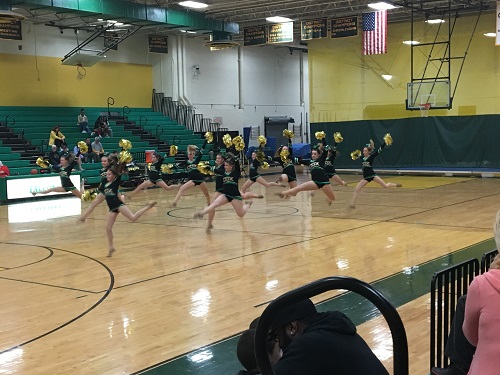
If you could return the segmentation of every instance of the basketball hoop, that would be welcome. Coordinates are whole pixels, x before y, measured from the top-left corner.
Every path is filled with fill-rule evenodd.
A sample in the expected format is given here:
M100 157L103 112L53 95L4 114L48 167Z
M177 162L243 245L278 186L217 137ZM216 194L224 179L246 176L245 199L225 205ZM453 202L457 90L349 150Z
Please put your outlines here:
M431 107L431 103L422 103L424 104L420 104L419 107L421 115L421 117L428 117L428 112Z

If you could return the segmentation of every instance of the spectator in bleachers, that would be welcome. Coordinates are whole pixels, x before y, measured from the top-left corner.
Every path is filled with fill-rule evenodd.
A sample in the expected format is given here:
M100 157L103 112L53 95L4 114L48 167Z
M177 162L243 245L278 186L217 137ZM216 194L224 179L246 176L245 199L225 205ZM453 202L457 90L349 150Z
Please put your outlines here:
M59 150L62 146L62 145L66 144L65 137L60 130L60 125L56 125L51 131L50 133L48 145L49 144L50 146L55 145Z
M318 314L311 300L307 299L287 306L276 314L272 321L270 338L276 337L284 354L274 367L276 375L322 375L327 374L350 375L388 375L388 372L363 339L357 334L355 325L346 315L338 311L332 311Z
M98 162L104 153L104 149L100 141L100 137L96 135L95 140L95 141L91 143L92 152L97 155L97 161L95 162Z
M77 120L77 123L82 134L83 133L89 133L90 135L90 130L88 126L88 119L83 108L82 108Z
M255 329L249 329L244 331L238 340L236 353L239 361L246 370L240 370L236 375L255 375L260 373L256 360L255 353Z
M4 178L5 177L10 176L10 172L8 167L6 166L0 161L0 178Z
M99 162L99 156L95 153L93 152L92 148L92 144L90 140L90 138L86 138L85 142L87 146L88 150L87 153L84 154L84 161L88 163L95 163Z
M463 327L463 332L468 341L477 348L476 349L467 375L497 374L498 361L500 354L500 337L497 332L500 330L500 256L498 253L491 263L489 271L475 277L468 288Z
M59 172L60 168L60 156L61 156L58 151L58 149L56 145L52 145L51 150L48 155L49 163L56 172Z

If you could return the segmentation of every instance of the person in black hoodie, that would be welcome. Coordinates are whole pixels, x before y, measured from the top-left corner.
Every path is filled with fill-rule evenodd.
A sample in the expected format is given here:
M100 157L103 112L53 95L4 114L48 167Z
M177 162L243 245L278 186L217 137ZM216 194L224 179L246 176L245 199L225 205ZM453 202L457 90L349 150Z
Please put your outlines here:
M283 351L283 355L274 368L276 375L322 375L326 374L347 375L388 375L388 372L363 339L356 332L356 327L346 315L338 311L317 313L316 308L310 300L306 299L286 307L274 316L271 325L272 334L276 336Z

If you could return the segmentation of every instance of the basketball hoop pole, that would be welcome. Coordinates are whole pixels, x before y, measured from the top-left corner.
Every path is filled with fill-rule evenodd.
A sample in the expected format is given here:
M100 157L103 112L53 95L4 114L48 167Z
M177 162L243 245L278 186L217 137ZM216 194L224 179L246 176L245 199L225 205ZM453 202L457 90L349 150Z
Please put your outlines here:
M428 117L428 112L431 106L431 104L429 103L423 103L419 105L420 113L421 113L421 117Z

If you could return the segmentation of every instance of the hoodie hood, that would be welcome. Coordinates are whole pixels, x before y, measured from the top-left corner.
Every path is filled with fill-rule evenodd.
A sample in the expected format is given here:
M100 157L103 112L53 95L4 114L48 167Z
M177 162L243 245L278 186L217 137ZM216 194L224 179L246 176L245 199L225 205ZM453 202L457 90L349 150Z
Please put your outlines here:
M499 295L500 293L500 269L490 269L490 270L482 275L483 276L486 283L490 285L493 290L495 290Z
M310 322L309 326L304 329L304 334L315 331L327 331L334 332L342 334L351 335L356 335L356 327L352 321L344 314L338 311L330 311L332 312L321 313L317 314L312 322Z

